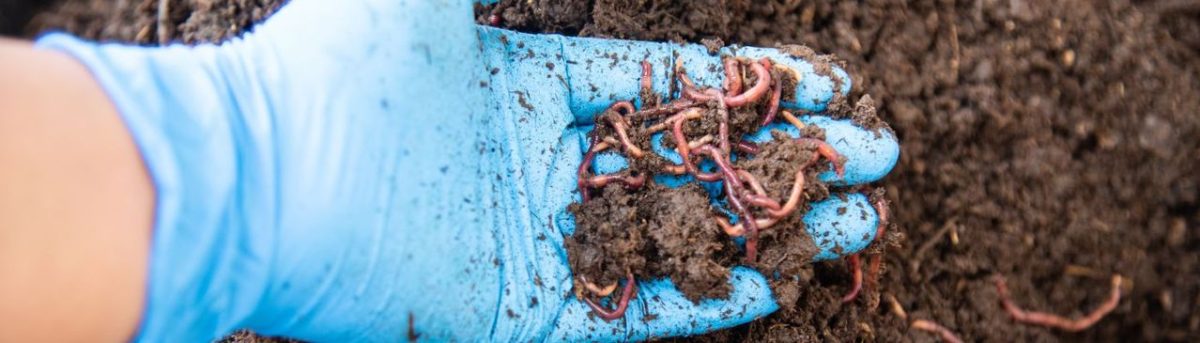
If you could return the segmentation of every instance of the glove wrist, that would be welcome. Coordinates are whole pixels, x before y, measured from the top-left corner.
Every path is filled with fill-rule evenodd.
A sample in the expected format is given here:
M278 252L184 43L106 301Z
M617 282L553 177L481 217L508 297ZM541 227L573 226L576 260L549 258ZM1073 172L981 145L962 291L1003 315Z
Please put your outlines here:
M86 65L111 98L137 145L157 191L147 304L138 337L142 341L180 340L185 341L206 340L240 326L258 300L267 274L271 239L261 236L273 234L272 230L253 230L249 228L271 228L272 216L252 216L248 213L273 213L272 202L255 199L275 194L262 186L270 180L271 160L257 157L266 154L262 132L270 132L270 127L238 107L252 102L235 98L228 90L245 89L235 84L245 79L229 73L243 69L220 65L240 61L233 46L149 48L87 42L64 34L52 34L39 39L37 47L63 51Z

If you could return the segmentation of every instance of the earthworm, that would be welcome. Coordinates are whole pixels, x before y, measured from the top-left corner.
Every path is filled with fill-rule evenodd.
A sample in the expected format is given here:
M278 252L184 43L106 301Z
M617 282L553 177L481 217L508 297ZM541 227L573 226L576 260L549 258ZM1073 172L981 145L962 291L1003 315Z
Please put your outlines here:
M726 91L726 95L731 96L737 95L741 92L742 84L742 79L739 70L739 63L736 58L725 58L723 65L725 73L725 79L723 83L723 87Z
M698 154L707 154L713 159L717 166L719 171L718 175L729 183L735 186L735 189L740 190L740 183L736 173L728 161L727 156L718 149L710 144L706 144L695 149ZM739 194L736 191L733 195Z
M1010 298L1004 277L998 274L993 278L1003 306L1013 319L1019 322L1056 328L1071 332L1077 332L1082 331L1090 327L1116 308L1121 298L1121 289L1122 277L1118 274L1113 275L1111 281L1111 290L1108 300L1103 303L1089 314L1079 319L1070 319L1050 313L1026 311L1015 305Z
M631 142L628 136L627 131L629 124L628 120L620 115L620 109L625 109L627 113L633 113L633 104L627 101L621 101L613 104L601 117L606 119L617 134L621 144L630 155L635 158L640 158L644 156L644 151Z
M706 135L688 143L689 148L692 149L698 148L698 147L712 142L714 138L712 135Z
M796 174L791 192L788 199L780 210L776 211L767 211L771 216L778 217L783 217L789 214L798 207L800 198L803 194L803 190L806 182L805 174L807 167L816 161L816 155L812 159L802 164ZM842 174L842 170L840 154L831 146L823 141L809 138L802 138L795 140L798 142L816 144L818 153L833 162L840 178Z
M742 181L750 185L752 190L758 195L767 196L765 189L757 179L757 178L750 173L744 170L737 170L736 174Z
M706 94L698 89L687 74L685 69L681 65L682 61L676 61L676 72L677 78L682 85L682 95L686 98L698 102L705 102L713 99L712 94Z
M591 147L585 155L577 171L578 188L582 198L582 202L587 202L590 198L590 193L587 186L587 179L585 175L595 157L596 153L607 149L611 146L606 142L600 142Z
M737 170L736 173L740 180L750 185L752 190L760 196L767 196L765 190L753 175L743 170ZM726 234L732 237L742 236L744 232L743 224L732 225L725 219L718 216L716 220L718 224ZM768 216L768 218L758 219L755 223L759 230L765 229L774 225L780 218L772 216ZM772 203L765 204L768 209L778 209L778 203L772 200Z
M771 84L771 79L769 71L760 62L752 62L750 65L757 78L756 84L744 92L724 99L726 106L733 107L738 107L758 100L764 95ZM683 85L683 95L688 98L698 101L708 101L716 98L721 94L718 92L714 93L698 90L686 72L677 61L677 74L678 78Z
M719 120L718 125L718 145L722 152L727 155L731 153L728 128L729 118L729 114L724 97L715 91L711 91L711 93L715 94L718 104L718 116Z
M642 71L641 80L641 89L643 93L650 93L651 89L652 66L646 59L641 62Z
M881 196L872 204L878 215L877 230L875 240L882 240L889 222L889 208L886 200ZM874 289L878 284L878 279L882 261L883 250L871 256L867 276L867 287Z
M720 173L704 173L699 171L697 166L691 162L690 153L691 148L684 142L688 142L682 131L682 125L692 118L689 116L683 116L674 122L673 132L676 145L676 151L681 157L682 163L688 172L701 181L714 182L722 179ZM718 155L714 155L714 158L718 158ZM712 145L703 145L707 147Z
M789 111L784 110L780 113L785 119L785 120L792 124L798 131L801 131L807 126L802 122Z
M759 150L758 145L752 142L742 141L738 141L740 142L734 144L733 148L741 152L752 155L758 154Z
M938 334L945 343L962 343L963 341L956 336L953 332L934 322L921 319L919 319L912 322L911 328L932 332Z
M678 99L663 106L648 109L644 109L627 115L628 118L648 118L670 113L677 113L688 108L697 106L698 104L688 99ZM653 130L650 132L654 132L657 130Z
M634 113L634 108L633 104L629 101L617 101L606 110L607 113L609 111L617 113L620 116L620 110L624 109L626 114ZM623 117L618 117L623 120L626 125L629 125L628 121Z
M842 158L842 155L835 150L831 145L821 140L810 138L799 138L795 141L802 143L808 143L816 145L818 153L833 163L835 168L836 175L841 179L844 175L844 170L845 162Z
M762 125L767 125L773 121L779 109L783 86L782 84L782 80L778 78L772 79L773 85L771 92L771 96L768 103L768 109L761 124ZM765 57L762 62L770 70L770 62Z
M745 194L743 197L745 198L745 202L755 206L763 207L769 210L775 209L776 210L782 206L775 200L765 196L754 194Z
M668 165L664 166L664 171L668 173L676 175L680 175L687 174L687 169L684 165L680 164L681 165ZM689 149L694 149L700 146L711 143L713 139L713 135L707 135L696 140L689 142L688 145Z
M638 174L626 176L621 176L613 174L606 174L604 175L598 175L587 179L587 186L594 188L601 188L610 183L615 182L621 183L628 189L636 189L642 187L645 182L645 176L642 174Z
M586 289L590 291L595 295L599 297L605 297L611 294L615 290L617 286L616 281L607 286L602 288L588 281L586 277L580 275L580 278Z
M623 317L627 308L629 302L632 297L636 287L634 278L632 273L627 273L626 283L623 288L621 296L618 301L615 309L609 310L600 305L595 301L590 298L584 298L584 302L590 307L597 316L606 321L611 321Z
M800 199L804 192L804 188L806 183L805 170L807 166L811 164L811 160L802 166L796 173L790 195L781 208L777 210L768 210L768 214L773 217L783 218L788 215L798 207Z
M860 259L858 254L855 254L848 257L849 268L853 270L853 281L851 290L842 298L842 303L847 303L853 301L858 295L862 287L862 276Z
M731 107L738 107L759 100L766 92L771 84L771 77L769 72L763 64L758 62L752 62L750 65L757 78L755 85L751 87L743 93L725 99L725 104Z
M739 237L744 235L745 231L741 223L735 225L731 224L728 220L720 216L717 216L713 218L722 229L723 232L732 237ZM755 223L759 230L768 229L778 222L778 218L769 217L767 218L757 219Z
M673 125L675 121L683 119L699 119L702 115L701 108L697 107L689 107L676 112L677 113L662 121L651 126L646 129L648 133L655 133L669 128Z
M705 145L696 149L698 153L707 154L714 160L723 177L727 196L727 201L735 210L741 218L747 232L750 232L745 244L746 250L746 262L752 262L756 260L758 233L758 227L752 212L748 210L739 198L741 191L741 182L727 160L727 155L723 154L721 150L711 145Z

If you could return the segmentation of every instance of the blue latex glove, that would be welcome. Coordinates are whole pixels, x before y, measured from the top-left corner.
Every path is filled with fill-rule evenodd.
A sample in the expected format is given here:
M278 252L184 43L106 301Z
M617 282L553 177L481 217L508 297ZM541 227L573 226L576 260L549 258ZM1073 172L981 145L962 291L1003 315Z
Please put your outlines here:
M625 319L608 322L589 317L586 305L574 299L562 240L574 227L565 205L577 199L574 171L586 147L580 142L592 115L615 99L633 99L643 57L668 66L678 53L702 85L715 85L720 76L701 67L719 62L695 46L528 35L474 26L468 1L341 1L293 0L254 32L220 46L149 48L92 43L56 33L39 39L39 47L67 51L89 67L114 101L138 145L158 191L147 308L138 338L145 341L202 341L240 328L316 341L396 341L412 336L435 340L628 340L698 333L743 323L777 309L762 276L740 267L733 274L734 291L729 299L689 303L668 281L643 281ZM896 142L886 133L880 139L840 122L824 122L827 126L831 142L850 158L848 179L863 183L883 176L896 160ZM823 249L839 245L851 252L866 245L874 232L875 215L837 214L837 207L864 203L860 196L816 205L806 219ZM818 110L834 92L828 78L806 74L797 106ZM665 68L657 68L654 88L666 90ZM807 74L806 63L788 59L788 63ZM747 49L735 53L758 55L773 52ZM643 321L642 313L654 313L658 319Z

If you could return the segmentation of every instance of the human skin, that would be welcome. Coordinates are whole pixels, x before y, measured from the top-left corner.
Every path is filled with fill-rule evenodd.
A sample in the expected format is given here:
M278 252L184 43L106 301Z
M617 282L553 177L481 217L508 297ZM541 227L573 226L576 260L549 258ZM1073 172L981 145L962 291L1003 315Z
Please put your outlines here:
M136 331L145 303L149 249L154 216L155 191L138 150L110 100L85 67L64 53L35 49L29 42L0 39L0 134L0 328L0 341L128 341Z

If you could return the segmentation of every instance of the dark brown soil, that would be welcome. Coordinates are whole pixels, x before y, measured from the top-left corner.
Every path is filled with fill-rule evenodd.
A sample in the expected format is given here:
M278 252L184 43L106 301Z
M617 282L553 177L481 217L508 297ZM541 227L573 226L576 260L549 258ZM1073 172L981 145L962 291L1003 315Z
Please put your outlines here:
M146 45L154 45L171 42L182 42L191 44L205 42L217 42L240 34L278 9L287 0L125 0L121 1L103 0L57 0L53 1L41 1L47 9L33 17L30 23L23 25L25 34L33 35L48 30L62 30L93 40L129 42ZM164 5L164 11L160 11L160 4Z
M778 341L935 340L929 333L907 330L910 319L929 319L944 325L970 341L1200 341L1200 154L1200 6L1193 1L1028 1L877 0L830 3L826 1L731 1L601 0L567 3L540 1L503 1L509 7L498 12L500 25L525 31L640 39L761 45L802 44L845 60L856 88L852 98L869 93L882 116L901 137L902 157L894 173L885 180L897 230L908 238L897 248L889 249L882 283L883 303L872 311L864 303L839 304L850 277L840 261L798 267L795 293L777 295L792 306L764 320L697 338L718 341ZM0 27L28 27L27 34L57 26L87 37L158 43L156 1L103 1L69 0L32 26L0 22ZM989 275L1004 274L1017 302L1029 308L1074 316L1085 314L1107 295L1107 275L1118 272L1131 280L1117 309L1091 329L1073 334L1014 323L1002 312ZM235 32L215 23L235 23L240 31L282 1L248 2L213 0L207 12L221 15L185 30L184 2L172 1L170 39L193 42L222 39ZM909 319L899 318L888 299L894 299ZM208 32L186 41L185 31Z
M709 209L710 205L705 191L695 184L673 189L651 184L642 189L630 192L618 185L606 186L602 194L588 202L572 205L570 209L579 218L576 233L565 240L571 267L576 274L585 276L596 285L608 285L624 279L627 271L632 271L640 278L667 276L680 281L682 292L695 302L703 298L726 297L731 289L728 284L729 266L735 262L738 249L707 216L688 216L680 214L697 213L697 209Z

